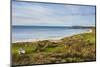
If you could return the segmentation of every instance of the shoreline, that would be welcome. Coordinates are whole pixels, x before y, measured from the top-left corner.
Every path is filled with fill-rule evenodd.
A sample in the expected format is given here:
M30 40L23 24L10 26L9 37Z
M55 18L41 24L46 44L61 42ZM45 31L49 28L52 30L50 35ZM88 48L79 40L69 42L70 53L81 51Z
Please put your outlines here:
M54 38L50 38L38 39L34 39L22 40L13 42L11 43L16 43L29 42L36 42L41 41L48 40L52 42L57 42L61 40L62 38L69 37L80 34L85 33L91 33L92 31L92 29L87 30L86 32L82 32L80 33L67 36Z
M62 38L52 38L40 39L34 39L22 40L13 42L11 43L15 43L28 42L35 42L47 40L54 42L55 40L55 42L58 41L64 37L60 37Z

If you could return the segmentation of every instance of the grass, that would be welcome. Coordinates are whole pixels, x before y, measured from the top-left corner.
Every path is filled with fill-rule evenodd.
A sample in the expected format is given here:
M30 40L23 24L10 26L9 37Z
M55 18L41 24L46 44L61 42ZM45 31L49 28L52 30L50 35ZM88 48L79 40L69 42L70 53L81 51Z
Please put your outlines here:
M27 65L34 64L44 64L59 63L65 63L80 62L91 61L95 61L96 59L96 49L95 44L96 46L95 41L95 32L90 32L92 33L85 33L74 35L70 37L66 37L61 39L60 41L56 42L52 42L48 40L41 41L35 42L26 42L16 43L12 43L12 64L15 65L24 65L29 64ZM18 50L21 48L25 49L26 53L22 56L21 57L18 53Z

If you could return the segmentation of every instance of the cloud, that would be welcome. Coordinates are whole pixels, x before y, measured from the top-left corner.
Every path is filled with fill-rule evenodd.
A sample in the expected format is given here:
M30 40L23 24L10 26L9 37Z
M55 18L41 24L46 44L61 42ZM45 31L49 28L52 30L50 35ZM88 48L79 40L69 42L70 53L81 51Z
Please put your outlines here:
M62 26L67 25L78 25L76 24L88 25L86 24L90 25L95 23L95 11L94 7L90 6L82 6L68 5L52 4L35 3L25 2L13 2L12 11L12 24L15 25L43 25L41 26L48 25L59 25L57 26L64 25Z

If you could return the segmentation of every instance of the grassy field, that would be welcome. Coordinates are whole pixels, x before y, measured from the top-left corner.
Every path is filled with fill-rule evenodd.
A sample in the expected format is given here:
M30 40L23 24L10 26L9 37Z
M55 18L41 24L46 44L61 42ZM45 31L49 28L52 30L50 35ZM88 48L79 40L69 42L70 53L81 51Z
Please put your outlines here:
M68 37L63 38L60 40L56 42L52 42L48 40L41 41L35 42L26 42L12 43L12 64L15 65L23 65L38 64L45 64L60 63L67 63L80 62L95 61L96 59L96 49L95 45L96 47L95 40L95 30L93 30L93 32L88 33L84 33L75 35ZM22 48L27 52L23 55L19 55L18 52L18 51L21 47Z

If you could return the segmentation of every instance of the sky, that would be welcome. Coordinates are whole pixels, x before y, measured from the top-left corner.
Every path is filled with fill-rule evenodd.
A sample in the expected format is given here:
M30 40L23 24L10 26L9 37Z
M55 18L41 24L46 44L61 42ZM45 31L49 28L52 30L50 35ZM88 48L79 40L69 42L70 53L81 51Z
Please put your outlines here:
M12 25L29 25L33 26L31 25L36 26L73 26L77 25L78 27L78 25L85 26L94 26L95 24L95 6L88 6L76 5L62 4L46 3L41 3L37 2L39 3L33 2L23 2L13 1L12 4Z

